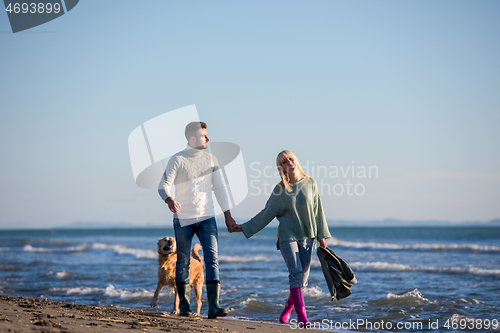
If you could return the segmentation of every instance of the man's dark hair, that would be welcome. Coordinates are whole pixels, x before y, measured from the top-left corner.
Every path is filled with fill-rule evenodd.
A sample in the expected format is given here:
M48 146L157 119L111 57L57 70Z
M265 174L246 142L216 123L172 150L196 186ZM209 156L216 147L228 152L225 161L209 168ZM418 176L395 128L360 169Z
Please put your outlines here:
M191 136L194 136L199 129L206 129L207 127L206 123L197 121L199 122L192 122L186 125L185 132L185 136L188 141Z

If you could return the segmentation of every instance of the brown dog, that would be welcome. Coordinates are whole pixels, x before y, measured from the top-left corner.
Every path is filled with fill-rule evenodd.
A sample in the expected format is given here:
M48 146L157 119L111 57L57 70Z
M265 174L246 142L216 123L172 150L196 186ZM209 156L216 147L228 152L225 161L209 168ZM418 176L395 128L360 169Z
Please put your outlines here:
M159 295L162 289L167 285L175 291L175 296L174 307L172 313L177 315L179 312L179 299L176 288L175 279L175 269L177 258L177 254L176 241L174 237L166 237L159 240L157 244L159 257L158 260L159 265L158 272L158 285L150 304L154 308L157 304ZM201 248L200 244L197 243L192 250L192 257L190 261L189 280L191 288L194 289L196 298L197 305L195 314L199 316L202 304L201 302L204 279L203 265L202 260L198 253Z

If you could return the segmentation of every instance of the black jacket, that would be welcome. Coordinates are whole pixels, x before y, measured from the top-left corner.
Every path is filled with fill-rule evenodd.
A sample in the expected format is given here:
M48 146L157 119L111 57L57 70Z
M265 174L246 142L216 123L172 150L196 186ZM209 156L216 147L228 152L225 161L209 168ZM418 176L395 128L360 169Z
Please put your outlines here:
M322 268L332 299L330 300L338 300L347 297L351 294L351 285L358 283L351 268L338 256L329 248L318 247L317 252L318 257L321 263Z

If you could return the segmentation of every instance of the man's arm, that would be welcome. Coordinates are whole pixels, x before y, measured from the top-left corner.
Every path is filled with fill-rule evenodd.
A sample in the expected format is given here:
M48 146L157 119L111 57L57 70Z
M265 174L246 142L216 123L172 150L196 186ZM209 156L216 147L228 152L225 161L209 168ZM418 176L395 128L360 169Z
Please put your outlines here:
M173 184L175 178L177 174L178 162L174 155L169 161L166 168L161 181L158 187L159 194L164 201L168 206L170 210L174 213L180 212L181 205L176 201L172 198L170 190Z
M228 232L232 233L234 231L233 228L237 225L235 221L232 217L230 211L231 210L228 210L224 212L225 221L228 231Z
M236 223L232 217L230 211L230 207L228 195L224 181L222 171L219 166L216 157L212 155L213 170L212 175L212 189L219 204L221 208L224 213L226 225L229 232L233 232L232 228Z

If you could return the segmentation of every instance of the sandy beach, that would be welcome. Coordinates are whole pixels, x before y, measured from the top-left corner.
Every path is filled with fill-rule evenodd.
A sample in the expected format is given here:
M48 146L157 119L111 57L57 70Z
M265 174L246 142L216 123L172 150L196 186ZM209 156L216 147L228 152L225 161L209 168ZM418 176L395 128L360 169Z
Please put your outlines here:
M69 303L48 301L6 296L0 296L0 332L112 332L130 331L155 332L264 332L292 332L297 331L286 325L222 319L209 320L205 318L184 318L174 315L146 311L117 308L91 306Z

